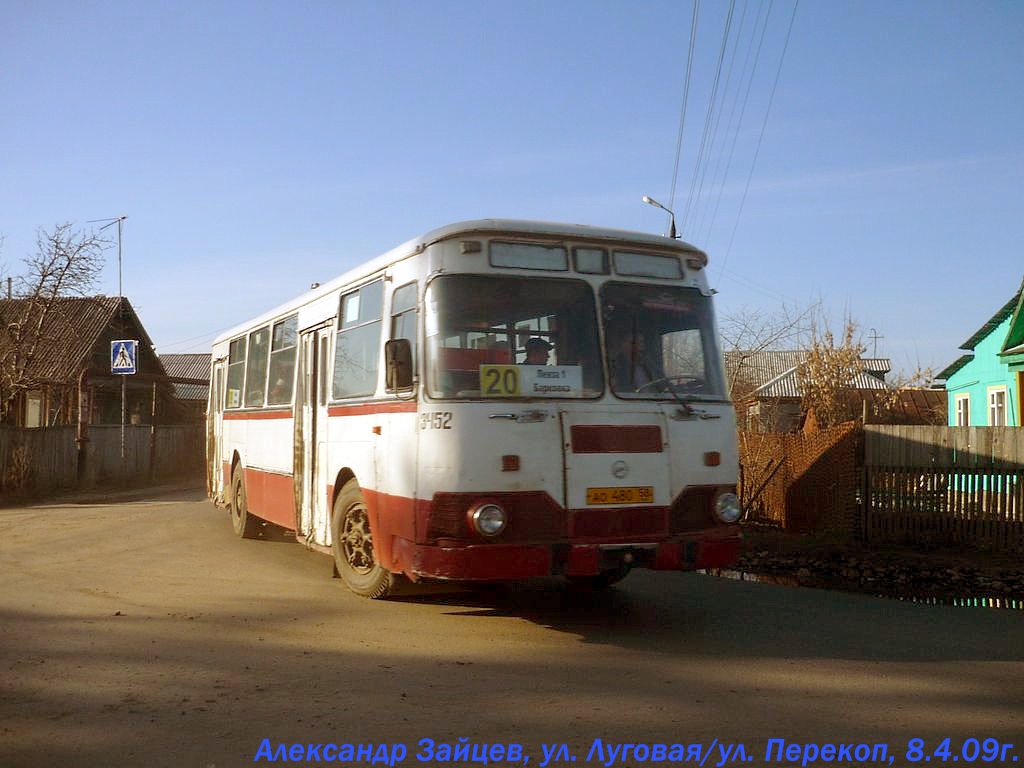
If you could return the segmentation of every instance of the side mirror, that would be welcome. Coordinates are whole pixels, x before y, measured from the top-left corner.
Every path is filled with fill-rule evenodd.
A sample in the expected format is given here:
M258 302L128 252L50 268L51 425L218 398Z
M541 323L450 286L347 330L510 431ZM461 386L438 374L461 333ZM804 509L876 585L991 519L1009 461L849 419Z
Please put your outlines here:
M411 345L409 339L399 338L385 341L386 389L392 391L412 389L413 383L413 370Z

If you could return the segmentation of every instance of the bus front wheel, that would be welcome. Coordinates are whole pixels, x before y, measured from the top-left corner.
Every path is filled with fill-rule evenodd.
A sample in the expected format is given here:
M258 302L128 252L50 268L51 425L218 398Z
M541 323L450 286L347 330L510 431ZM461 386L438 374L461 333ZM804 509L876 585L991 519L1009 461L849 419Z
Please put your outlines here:
M356 479L351 479L343 486L334 503L332 513L332 550L336 571L351 591L358 595L372 599L387 597L393 585L393 575L378 563L375 558L367 508Z
M254 538L258 536L260 525L259 521L248 513L246 493L244 478L244 472L241 466L236 466L232 475L231 497L229 507L233 529L237 535L243 538Z

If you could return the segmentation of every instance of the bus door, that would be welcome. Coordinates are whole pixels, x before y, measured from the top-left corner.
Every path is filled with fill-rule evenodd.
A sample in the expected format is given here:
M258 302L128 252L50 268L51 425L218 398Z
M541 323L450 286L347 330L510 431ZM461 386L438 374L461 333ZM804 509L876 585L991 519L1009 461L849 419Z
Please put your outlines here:
M211 390L209 394L209 407L207 445L207 470L208 492L219 504L224 498L224 441L223 437L224 385L226 358L214 361L211 378Z
M296 534L300 538L322 542L326 541L330 523L329 500L327 496L327 462L328 398L327 385L329 326L324 325L303 331L300 335L299 356L299 379L301 383L295 423L295 465L294 478L296 486L297 508Z
M613 410L598 408L593 410L565 409L560 414L563 432L566 505L569 510L588 510L576 514L573 534L585 536L589 526L583 521L596 517L588 511L621 507L663 510L671 505L670 455L667 446L668 439L664 415L658 409L623 406ZM617 522L607 520L598 526L604 536L625 537L638 530L649 531L651 520L637 526L637 514L616 515Z

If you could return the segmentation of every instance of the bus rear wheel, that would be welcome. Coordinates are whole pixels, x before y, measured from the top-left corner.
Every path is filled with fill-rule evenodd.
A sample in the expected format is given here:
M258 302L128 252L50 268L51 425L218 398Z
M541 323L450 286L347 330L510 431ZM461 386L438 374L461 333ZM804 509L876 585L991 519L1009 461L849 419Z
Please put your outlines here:
M231 495L229 509L233 528L236 534L243 538L255 538L259 535L260 521L248 513L246 493L244 478L244 472L241 466L236 466L232 475Z
M393 574L376 562L367 508L356 479L351 479L343 487L334 502L332 513L332 550L336 571L351 591L358 595L374 599L387 597L394 583Z

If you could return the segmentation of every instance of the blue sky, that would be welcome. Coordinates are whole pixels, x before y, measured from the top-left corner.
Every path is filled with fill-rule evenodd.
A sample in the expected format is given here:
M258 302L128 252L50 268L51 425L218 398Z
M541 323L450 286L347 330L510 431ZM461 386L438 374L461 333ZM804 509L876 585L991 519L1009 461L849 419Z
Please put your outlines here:
M37 228L124 215L124 287L160 352L206 351L213 335L421 232L455 221L488 217L532 218L664 232L665 215L639 201L644 193L669 203L693 10L692 2L71 2L2 0L0 59L0 229L7 272L34 249ZM768 112L795 0L737 2L733 7L706 171L694 172L730 4L702 0L674 206L686 223L683 238L708 251L720 316L821 303L836 322L849 313L899 370L945 366L959 355L957 348L1014 294L1024 274L1024 6L1021 2L863 1L801 0ZM116 252L111 251L100 291L117 293Z

